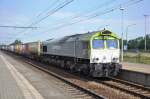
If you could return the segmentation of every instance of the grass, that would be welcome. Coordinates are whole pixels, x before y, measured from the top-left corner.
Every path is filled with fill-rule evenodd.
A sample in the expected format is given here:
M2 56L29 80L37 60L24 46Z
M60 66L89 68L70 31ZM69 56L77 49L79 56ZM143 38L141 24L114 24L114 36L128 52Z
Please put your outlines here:
M125 52L124 55L124 61L127 62L139 63L150 64L150 53L138 52L139 53L129 52Z

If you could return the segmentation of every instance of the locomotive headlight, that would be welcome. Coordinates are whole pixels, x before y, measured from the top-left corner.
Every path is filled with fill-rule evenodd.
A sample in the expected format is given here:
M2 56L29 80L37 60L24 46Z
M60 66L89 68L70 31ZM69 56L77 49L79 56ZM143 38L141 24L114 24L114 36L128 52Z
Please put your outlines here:
M99 59L100 58L93 58L93 62L97 62Z
M120 59L118 58L114 58L113 57L112 62L116 62Z
M96 61L100 60L98 59L100 58L95 58Z

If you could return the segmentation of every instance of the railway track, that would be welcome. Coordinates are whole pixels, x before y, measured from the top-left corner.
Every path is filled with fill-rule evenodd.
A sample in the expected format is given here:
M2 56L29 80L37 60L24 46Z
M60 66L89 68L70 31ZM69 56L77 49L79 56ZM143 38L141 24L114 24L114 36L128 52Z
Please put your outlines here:
M150 88L149 88L136 84L122 80L114 78L109 77L107 81L105 81L95 80L95 81L103 84L107 86L109 86L113 88L118 89L125 92L141 98L144 99L150 99Z
M100 83L104 85L108 86L112 88L115 88L116 89L127 93L138 97L142 99L150 99L150 89L137 84L136 84L122 80L114 78L108 77L110 78L106 78L109 80L92 80L98 83ZM93 91L86 88L83 88L82 90L84 89L87 94L88 93L89 94L91 94L91 93L94 95L91 95L95 97L96 94L96 98L100 99L97 97L102 97L102 99L105 97L98 94ZM67 83L69 82L71 85L75 83L72 83L75 81L71 81L71 82L65 79L63 79L58 75L56 76L56 75L52 73L53 75L54 76L64 81ZM26 62L29 64L35 67L35 66L41 70L42 70L44 69L42 68L37 66L29 62ZM49 70L45 69L43 70L47 72L49 73ZM80 90L80 87L79 86L75 84L75 85L79 87ZM88 91L87 93L86 90L87 91ZM91 92L89 93L89 91Z
M100 90L98 86L100 86L97 84L102 84L108 86L112 88L114 88L118 90L118 89L122 91L127 92L127 91L124 90L118 87L114 87L116 86L112 83L109 83L113 81L114 82L116 81L117 82L119 81L113 78L108 78L112 80L110 81L111 80L104 81L92 80L92 82L95 81L93 82L97 82L97 83L96 87L94 84L94 88L93 86L85 86L79 81L81 80L72 79L68 79L71 77L67 76L67 79L61 76L56 73L56 74L53 72L49 71L49 69L46 69L40 66L34 64L34 63L27 61L25 62L47 73L63 81L64 82L66 82L62 85L66 87L68 86L69 87L65 89L69 89L69 91L72 91L70 92L74 94L72 95L78 95L76 96L81 98L88 99L94 99L92 98L101 99L106 99L107 95L105 98L104 96L99 94L99 93L96 92L99 90ZM134 95L139 97L139 95L136 95L128 92L128 93L129 94ZM115 99L111 97L111 95L107 97L111 98L109 99ZM124 99L128 99L130 98L126 98ZM68 84L71 86L66 85ZM88 87L92 87L93 88L90 88ZM78 91L75 90L80 90ZM76 93L73 92L78 92ZM118 99L120 99L119 97ZM140 97L141 99L141 96Z
M76 98L92 99L94 98L99 99L103 99L107 97L107 98L112 99L122 99L123 96L123 99L150 99L150 89L136 84L125 81L119 79L113 78L108 78L107 80L89 79L87 78L85 79L81 77L79 77L73 78L75 77L70 75L73 75L68 73L64 74L59 71L57 71L57 68L53 69L51 67L53 66L50 66L40 63L26 59L23 60L23 61L45 72L59 79L65 83L62 84L61 82L61 86L66 90L66 89L71 93L76 96ZM116 90L119 91L117 95L116 93L116 95L112 92ZM87 82L94 82L94 84L92 83L93 84ZM126 94L130 96L128 96L124 95L124 93ZM108 89L104 87L109 87ZM59 72L60 73L55 73L55 72ZM123 95L120 94L122 94L123 92ZM61 71L63 71L62 69ZM52 69L49 69L50 68ZM114 90L111 90L112 89Z
M63 87L64 88L74 95L75 95L75 98L86 99L94 99L92 98L97 99L107 99L107 98L94 92L94 91L87 89L82 86L78 86L80 85L74 83L74 82L64 78L64 77L61 76L56 74L56 73L50 71L46 69L36 65L30 62L26 61L26 63L27 63L45 72L55 77L64 82L65 83L61 83L61 84Z

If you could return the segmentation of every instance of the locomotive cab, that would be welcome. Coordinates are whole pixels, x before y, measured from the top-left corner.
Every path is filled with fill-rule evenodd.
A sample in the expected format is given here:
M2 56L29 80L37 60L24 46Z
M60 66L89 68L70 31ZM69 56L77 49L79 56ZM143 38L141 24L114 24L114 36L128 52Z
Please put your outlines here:
M119 37L116 36L116 34L111 32L107 30L104 30L104 31L96 33L96 34L91 37L90 42L90 62L92 66L90 67L94 68L91 70L94 71L93 74L93 76L97 77L104 76L102 77L112 76L116 76L118 73L121 67L121 65L119 63L120 50L119 47Z

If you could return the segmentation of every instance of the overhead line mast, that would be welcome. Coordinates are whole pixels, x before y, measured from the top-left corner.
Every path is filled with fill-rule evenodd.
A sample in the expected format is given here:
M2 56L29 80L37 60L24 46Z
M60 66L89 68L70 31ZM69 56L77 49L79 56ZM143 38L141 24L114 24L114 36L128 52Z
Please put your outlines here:
M147 51L147 37L146 39L147 33L147 17L148 19L149 15L144 15L145 19L145 51Z

